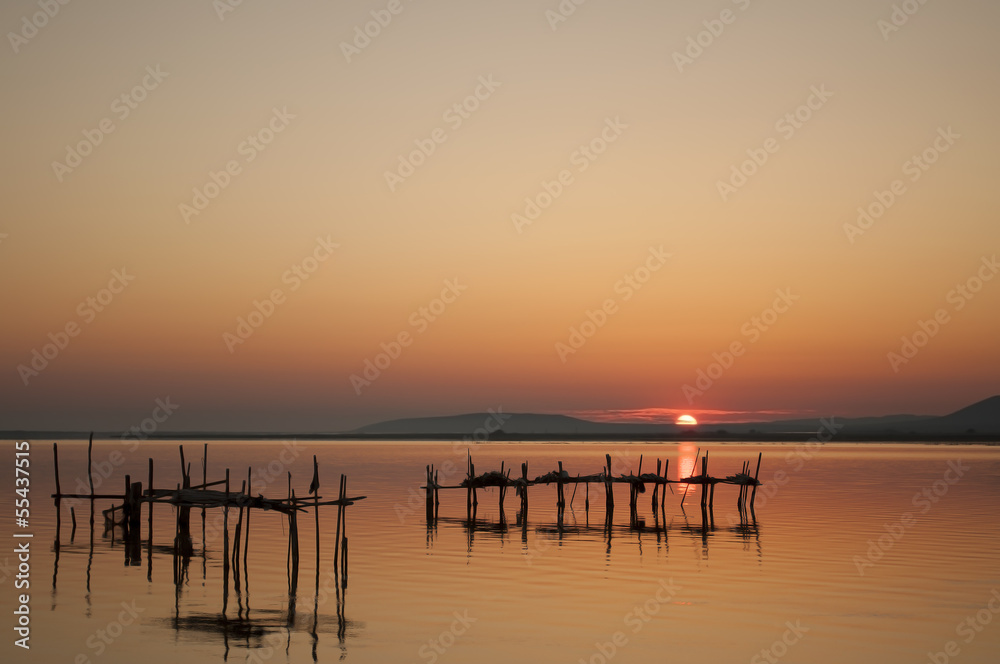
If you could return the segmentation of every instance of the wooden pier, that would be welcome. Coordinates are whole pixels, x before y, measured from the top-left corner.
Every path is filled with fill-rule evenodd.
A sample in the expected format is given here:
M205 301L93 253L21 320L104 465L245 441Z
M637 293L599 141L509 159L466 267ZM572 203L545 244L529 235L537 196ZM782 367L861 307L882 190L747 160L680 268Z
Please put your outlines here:
M114 502L101 512L105 537L110 533L112 545L119 530L124 545L126 566L142 565L142 544L145 543L149 570L147 578L152 582L153 516L155 504L168 504L174 509L174 535L171 547L157 547L157 552L172 554L173 576L179 603L180 589L186 578L190 559L196 555L191 532L191 509L200 510L203 568L207 559L206 514L207 510L221 510L224 589L219 628L228 639L234 620L227 615L231 574L239 601L242 578L246 582L248 557L251 544L250 526L252 511L275 511L287 519L288 543L287 569L289 590L288 625L294 624L299 572L299 517L311 509L315 516L316 598L320 595L321 532L320 507L337 507L332 573L336 592L339 635L342 639L347 622L342 610L348 582L348 546L346 509L366 496L348 496L346 475L341 475L336 499L325 499L320 493L319 463L314 455L312 480L307 490L298 496L292 486L292 474L287 472L288 490L286 497L277 498L251 495L252 469L248 468L247 475L236 491L228 467L222 480L209 481L207 474L208 444L203 447L201 483L192 482L191 464L185 460L184 446L179 447L182 481L171 488L154 488L154 460L149 457L147 484L125 475L122 493L98 493L94 490L93 467L93 437L91 433L87 454L89 493L75 494L61 492L58 444L53 444L56 493L52 494L56 508L55 570L53 576L53 589L56 585L61 541L62 501L68 499L89 500L91 561L93 557L96 503L100 499ZM72 539L76 536L76 510L71 505ZM147 509L146 537L142 538L142 510ZM230 535L230 511L235 511L235 531ZM323 587L324 593L332 589L327 579ZM87 577L88 591L90 586L90 567L88 563ZM241 607L236 620L244 620Z
M612 470L611 455L606 454L606 465L599 473L574 476L564 469L562 461L556 462L558 468L529 480L527 463L522 463L520 477L511 477L511 469L502 461L500 468L477 476L470 452L467 463L467 474L460 484L447 486L439 483L439 471L431 465L426 467L425 483L426 519L429 524L438 518L440 499L439 493L443 490L466 489L467 520L474 520L478 506L478 489L498 488L498 503L502 515L507 491L511 487L520 499L519 513L527 514L529 487L556 484L556 511L561 516L566 506L565 491L568 484L573 486L572 504L580 484L585 486L585 512L590 510L590 485L604 485L605 510L608 515L613 514L615 503L614 484L626 484L629 488L629 508L632 521L636 521L639 495L647 493L647 484L652 486L651 501L654 512L663 512L667 490L673 491L672 484L685 484L681 506L692 486L701 486L700 506L703 512L712 513L714 502L716 485L733 485L739 488L736 502L741 516L748 514L755 517L754 506L762 457L759 452L754 475L749 474L751 462L744 462L739 472L722 477L709 476L709 452L701 456L699 448L696 459L700 460L700 473L674 480L668 479L669 460L656 459L656 472L642 473L643 455L640 456L637 472L615 475Z

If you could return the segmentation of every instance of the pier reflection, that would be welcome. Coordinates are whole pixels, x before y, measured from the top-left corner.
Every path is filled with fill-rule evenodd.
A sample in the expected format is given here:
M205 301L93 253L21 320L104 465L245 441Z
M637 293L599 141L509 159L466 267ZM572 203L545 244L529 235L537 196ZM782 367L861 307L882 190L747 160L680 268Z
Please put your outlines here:
M346 476L341 475L338 498L324 501L319 494L319 468L314 456L313 479L306 498L296 498L288 473L289 498L277 500L250 495L250 471L239 492L230 492L229 469L224 480L191 485L190 466L185 464L181 447L183 482L173 490L153 490L153 462L150 458L147 490L125 475L125 491L122 495L64 494L59 492L58 453L54 444L57 492L53 495L56 511L56 527L53 545L52 608L57 607L61 555L86 553L86 612L90 616L95 548L101 554L119 550L125 567L141 567L145 559L147 583L154 584L154 567L169 560L174 589L172 616L149 621L175 631L177 640L192 639L202 642L215 638L222 647L222 659L227 662L233 646L247 649L247 656L267 660L279 649L289 652L294 633L309 634L312 660L318 661L320 636L333 636L344 659L349 635L356 635L363 625L347 619L348 547L346 507L365 497L347 497ZM287 577L287 604L275 609L273 582L261 594L269 606L251 607L251 577L249 561L251 513L255 510L280 514L288 534ZM299 516L312 511L315 519L315 576L311 584L300 586ZM322 567L320 507L337 506L332 565ZM76 503L90 502L89 537L86 546L76 545ZM205 611L205 597L192 595L193 586L205 588L221 580L219 612ZM154 513L170 516L173 538L162 544L153 543L156 532ZM69 500L72 526L69 544L61 542L63 500ZM122 500L104 511L101 525L95 525L96 499ZM201 511L201 538L199 543L191 532L191 510ZM206 513L215 508L220 520L206 533ZM142 537L142 509L147 510L146 537ZM199 569L192 584L192 563L200 559ZM212 485L225 486L225 491L208 491Z
M476 507L464 517L435 515L426 525L428 550L434 546L440 534L440 528L460 529L464 533L467 544L467 554L472 555L478 541L496 541L506 545L518 538L529 560L541 550L567 543L601 540L605 545L605 552L610 555L616 540L639 545L640 551L644 542L651 539L658 545L667 545L669 537L679 535L702 544L702 554L707 556L709 544L719 537L742 542L746 551L754 551L759 559L762 554L759 523L753 514L741 509L738 519L728 512L724 523L717 524L713 508L705 507L690 514L682 510L680 514L668 516L665 510L657 508L642 516L638 512L630 510L627 521L616 523L614 509L593 520L589 510L578 512L571 509L568 519L565 510L557 510L555 518L529 519L527 507L521 507L514 514L513 523L502 509L488 517L479 517Z

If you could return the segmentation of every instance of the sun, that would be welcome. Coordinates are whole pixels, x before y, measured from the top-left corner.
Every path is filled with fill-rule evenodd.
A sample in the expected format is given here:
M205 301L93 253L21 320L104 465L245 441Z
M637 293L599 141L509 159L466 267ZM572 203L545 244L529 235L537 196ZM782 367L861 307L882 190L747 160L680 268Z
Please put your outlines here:
M678 417L675 423L679 425L685 425L689 426L698 424L697 420L693 416L685 414Z

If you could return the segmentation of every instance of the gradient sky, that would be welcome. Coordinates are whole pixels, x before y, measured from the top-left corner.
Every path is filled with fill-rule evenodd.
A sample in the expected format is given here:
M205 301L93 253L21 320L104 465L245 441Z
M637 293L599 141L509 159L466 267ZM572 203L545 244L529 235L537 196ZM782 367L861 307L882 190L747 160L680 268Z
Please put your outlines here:
M221 1L68 3L34 32L36 2L15 0L0 7L7 42L0 60L4 97L0 271L4 328L0 348L0 429L114 429L137 424L167 397L179 407L161 429L339 430L394 417L502 410L588 414L601 419L692 412L716 419L840 414L943 413L1000 392L1000 278L985 282L972 299L955 294L1000 247L996 190L1000 88L1000 5L989 0L927 3L892 32L892 1L589 1L552 28L559 2L408 1L349 63L342 46L390 2L262 2L248 0L220 15ZM894 368L888 356L941 308L948 319L914 357ZM276 288L285 298L244 343L227 345L226 335ZM392 192L384 174L435 132L446 139ZM404 331L411 341L371 384L355 389L350 379ZM185 220L181 207L232 160L239 170L203 211ZM717 184L766 143L778 150L724 201ZM557 347L609 299L614 312L564 363ZM845 229L897 179L902 191L881 217L850 241ZM690 401L683 390L736 341L745 352ZM33 353L73 322L80 332L25 384ZM529 226L511 220L565 170L563 190ZM313 255L319 237L339 245L298 288L285 272ZM86 306L122 267L135 278L99 313ZM799 298L757 335L746 326L773 305L779 289ZM55 172L86 133L102 138L71 172ZM658 267L638 290L618 283L649 262ZM702 34L703 52L679 69L675 56ZM465 288L448 304L432 304L450 280ZM917 172L908 161L929 149L936 162ZM464 118L448 111L479 90ZM782 118L797 111L806 118L792 132ZM120 101L145 80L141 101ZM803 109L815 89L833 94ZM577 151L596 141L592 161ZM263 130L267 145L244 142ZM418 320L428 305L442 314Z

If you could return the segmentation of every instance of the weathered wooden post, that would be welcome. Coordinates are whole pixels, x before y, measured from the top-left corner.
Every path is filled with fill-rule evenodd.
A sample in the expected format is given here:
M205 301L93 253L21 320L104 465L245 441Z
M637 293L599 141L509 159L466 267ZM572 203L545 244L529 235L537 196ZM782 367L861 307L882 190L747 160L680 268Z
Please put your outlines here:
M142 503L142 482L132 483L130 488L131 494L130 498L131 504L131 509L129 527L130 534L138 539L140 534L141 505Z
M347 480L346 475L342 474L341 478L340 499L342 503L342 508L344 516L342 530L342 588L346 589L348 581L348 539L346 535L346 520Z
M613 512L614 506L614 499L611 469L611 463L610 454L606 454L606 460L607 464L605 476L606 504L606 512L609 514Z
M430 524L433 522L434 510L434 497L433 499L434 486L432 468L430 464L425 467L425 518L427 523Z
M669 486L668 473L669 459L664 459L663 476L663 490L661 491L660 508L661 512L665 512L665 497Z
M660 486L659 479L662 466L662 460L658 458L657 461L656 474L657 480L654 484L654 488L652 492L652 499L651 508L655 514L656 511Z
M54 469L56 489L56 496L57 500L61 495L61 491L59 473L58 450L58 444L53 442L53 451Z
M478 498L477 491L475 486L473 486L472 491L472 495L473 515L475 515L475 512L478 506ZM475 479L475 467L473 462L471 462L471 455L470 457L470 469L471 477Z
M471 451L467 451L467 518L471 520L472 508L472 472Z
M703 510L707 508L707 486L705 480L707 476L708 456L708 452L705 453L707 454L702 457L701 482L701 506Z
M440 503L439 498L439 491L440 483L439 470L434 470L434 516L435 522L438 518L439 506Z
M299 566L299 543L297 523L297 513L295 497L295 493L292 489L292 508L290 512L290 524L289 535L291 547L291 555L292 565L290 594L295 595L297 590L297 586Z
M125 488L123 500L122 515L123 541L128 542L130 535L129 527L131 523L132 506L131 501L131 486L130 475L125 475Z
M92 468L93 468L92 460L93 440L94 433L91 431L88 443L88 479L91 498L93 501L94 493L94 488Z
M203 473L203 488L207 489L207 459L208 443L205 443L203 450L203 461L202 465ZM203 552L204 554L206 535L206 510L203 506L201 510L202 524L202 532Z
M242 527L244 509L243 500L246 490L246 482L244 481L241 486L237 519L237 523L234 532L234 537L232 559L232 563L234 570L234 577L238 589L239 586L239 559L241 543Z
M175 515L175 535L173 549L173 577L175 585L180 584L179 545L180 536L179 515L179 505L177 505ZM224 568L226 571L226 582L228 585L228 560L224 560ZM180 484L178 483L176 489L177 500L180 501ZM225 605L223 611L225 614Z
M149 499L148 511L147 538L147 579L152 582L152 558L153 536L153 507L155 500L153 481L154 475L154 465L152 457L148 458L148 482L147 495Z
M749 487L745 484L741 484L739 490L737 504L739 512L741 512L745 509L746 496ZM748 462L744 461L741 468L741 474L748 475Z
M503 511L505 491L505 485L501 484L498 488L498 506L501 516L503 515ZM504 476L504 461L501 461L501 467L500 472L502 479Z
M56 488L56 495L54 499L57 515L57 526L55 542L55 546L57 551L60 544L61 528L61 493L59 473L58 452L57 443L53 443L53 450L54 468Z
M228 584L230 564L229 546L228 525L230 490L230 469L226 467L224 488L225 496L223 510L224 531L223 534L224 538L223 547L223 563L225 583L225 590L226 598L228 595Z
M141 529L140 524L141 516L142 494L142 482L136 482L131 485L130 489L131 493L129 497L131 504L128 527L129 538L126 542L126 546L128 553L127 557L131 566L137 566L141 565Z
M757 481L759 474L762 456L762 452L759 453L758 462L755 473L754 479L755 483L751 496L750 501L750 505L751 511L753 511L756 493L757 491Z
M565 506L563 484L563 465L562 461L558 461L557 482L557 508L561 511Z
M341 544L342 522L346 515L345 508L342 502L344 480L344 476L342 473L339 484L337 511L337 518L334 542L335 540L334 564L335 572L340 569L341 551Z
M250 518L252 510L248 502L246 513L246 522L244 528L243 565L245 582L246 581L248 585L247 570L248 549L249 547ZM252 468L248 465L248 474L246 482L247 491L246 499L249 500L252 489ZM317 547L318 549L318 540Z

